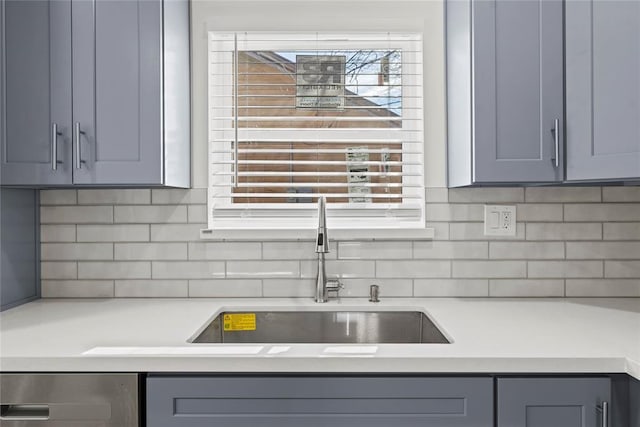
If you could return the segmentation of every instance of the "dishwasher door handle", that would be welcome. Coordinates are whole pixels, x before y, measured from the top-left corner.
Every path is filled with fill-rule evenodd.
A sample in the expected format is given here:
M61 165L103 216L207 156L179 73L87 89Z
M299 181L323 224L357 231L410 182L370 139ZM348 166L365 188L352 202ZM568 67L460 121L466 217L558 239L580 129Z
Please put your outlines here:
M67 402L63 403L41 404L1 404L0 421L18 421L37 420L60 421L109 421L112 417L112 409L109 402L85 403L78 403Z
M0 406L0 420L11 421L21 421L44 420L49 419L49 405L33 404L4 404Z

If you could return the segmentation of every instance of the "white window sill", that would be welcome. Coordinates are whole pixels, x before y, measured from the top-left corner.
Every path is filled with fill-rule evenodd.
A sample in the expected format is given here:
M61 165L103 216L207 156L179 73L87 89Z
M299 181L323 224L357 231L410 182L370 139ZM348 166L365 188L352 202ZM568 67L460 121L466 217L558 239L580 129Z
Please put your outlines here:
M254 241L258 240L277 241L312 241L316 239L316 228L305 228L303 229L202 229L199 237L204 240L221 241ZM434 228L393 228L361 229L329 228L328 233L330 240L337 241L397 241L402 240L425 241L434 239Z

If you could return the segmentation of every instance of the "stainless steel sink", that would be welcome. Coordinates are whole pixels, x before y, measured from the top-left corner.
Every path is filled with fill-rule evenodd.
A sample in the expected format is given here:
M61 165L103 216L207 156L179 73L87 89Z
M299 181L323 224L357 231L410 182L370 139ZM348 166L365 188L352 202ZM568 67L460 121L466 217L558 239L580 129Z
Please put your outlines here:
M417 311L229 311L221 313L208 323L192 342L197 343L361 343L373 344L394 343L450 343L444 335L424 313Z

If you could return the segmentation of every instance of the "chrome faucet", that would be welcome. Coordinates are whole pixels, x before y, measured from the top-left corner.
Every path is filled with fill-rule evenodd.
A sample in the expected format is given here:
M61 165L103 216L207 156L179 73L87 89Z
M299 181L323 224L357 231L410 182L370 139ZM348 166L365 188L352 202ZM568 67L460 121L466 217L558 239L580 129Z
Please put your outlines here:
M315 252L318 254L318 272L317 276L315 301L319 303L327 302L329 292L334 292L338 293L343 286L339 280L327 280L325 262L325 254L329 252L329 243L326 225L326 202L324 197L318 197L318 223Z

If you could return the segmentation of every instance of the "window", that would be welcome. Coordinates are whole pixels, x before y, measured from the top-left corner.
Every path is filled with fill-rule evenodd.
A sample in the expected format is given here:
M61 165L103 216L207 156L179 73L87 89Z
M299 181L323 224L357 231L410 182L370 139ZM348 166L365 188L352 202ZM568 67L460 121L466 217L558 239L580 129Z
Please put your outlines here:
M256 33L209 32L209 229L287 229L314 228L318 196L326 197L329 226L335 228L424 228L424 202L422 76L422 40L420 34L378 33Z

